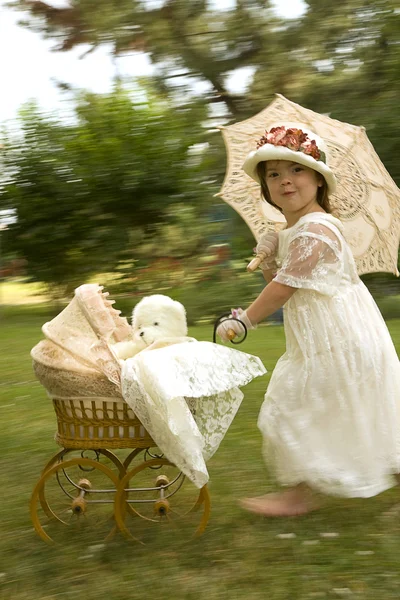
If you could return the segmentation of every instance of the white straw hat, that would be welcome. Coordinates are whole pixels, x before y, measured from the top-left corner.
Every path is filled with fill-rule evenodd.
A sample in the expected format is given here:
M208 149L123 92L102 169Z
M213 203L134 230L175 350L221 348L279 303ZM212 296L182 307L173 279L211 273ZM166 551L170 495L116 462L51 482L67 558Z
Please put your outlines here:
M257 163L272 160L283 160L292 161L310 168L321 174L326 181L328 188L328 194L334 193L336 189L336 178L327 163L328 151L324 141L305 126L299 123L290 123L284 122L273 125L258 142L257 149L249 153L242 168L251 178L260 183L257 173Z

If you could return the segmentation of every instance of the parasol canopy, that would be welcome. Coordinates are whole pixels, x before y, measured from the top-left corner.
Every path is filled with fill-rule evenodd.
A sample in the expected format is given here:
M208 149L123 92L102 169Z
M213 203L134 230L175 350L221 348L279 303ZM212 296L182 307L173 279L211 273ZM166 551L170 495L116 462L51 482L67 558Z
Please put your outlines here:
M263 200L259 184L252 180L241 168L249 151L255 150L257 141L272 126L280 122L301 122L325 140L329 151L329 165L337 179L337 190L330 198L332 214L341 220L344 226L345 237L352 250L359 274L379 272L389 272L399 275L397 267L400 232L400 191L384 166L368 138L364 128L339 121L305 108L278 94L273 102L261 112L246 120L221 128L227 151L227 168L224 183L218 195L238 212L248 225L257 240L265 230L278 231L286 226L284 215Z

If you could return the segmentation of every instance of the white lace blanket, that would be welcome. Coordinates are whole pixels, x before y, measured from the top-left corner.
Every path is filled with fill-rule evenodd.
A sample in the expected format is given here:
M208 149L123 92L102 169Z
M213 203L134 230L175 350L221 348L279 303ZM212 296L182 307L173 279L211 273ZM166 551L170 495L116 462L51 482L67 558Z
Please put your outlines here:
M239 351L208 342L185 342L147 352L142 352L124 362L121 377L122 396L133 410L165 456L185 473L197 487L201 488L209 479L206 462L217 450L241 403L244 394L238 389L256 377L265 374L266 370L259 358Z

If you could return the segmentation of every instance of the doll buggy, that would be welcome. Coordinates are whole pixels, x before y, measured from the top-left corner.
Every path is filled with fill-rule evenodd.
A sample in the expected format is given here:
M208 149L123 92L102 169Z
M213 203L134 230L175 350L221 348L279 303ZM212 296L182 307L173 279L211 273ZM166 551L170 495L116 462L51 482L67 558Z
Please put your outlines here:
M54 541L52 532L66 525L76 525L79 531L89 523L91 513L96 526L101 522L109 539L118 529L128 538L138 540L139 522L156 527L163 524L174 525L196 518L194 532L197 536L205 530L210 514L210 498L207 485L199 489L192 485L179 470L157 450L155 443L122 396L120 384L121 367L110 348L110 344L126 339L132 334L128 323L113 307L102 287L89 283L78 288L72 301L56 318L42 326L46 339L38 343L31 352L35 374L52 400L57 420L56 442L61 448L46 464L34 488L29 507L34 529L47 544ZM133 467L133 460L141 460Z

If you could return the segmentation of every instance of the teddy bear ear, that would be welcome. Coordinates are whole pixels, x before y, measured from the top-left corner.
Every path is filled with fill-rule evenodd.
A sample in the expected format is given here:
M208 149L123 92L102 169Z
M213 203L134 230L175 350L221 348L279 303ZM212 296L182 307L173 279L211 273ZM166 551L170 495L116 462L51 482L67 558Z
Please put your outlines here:
M174 305L177 310L177 312L181 312L180 313L185 315L186 318L186 310L183 304L178 301L173 301L174 303Z

